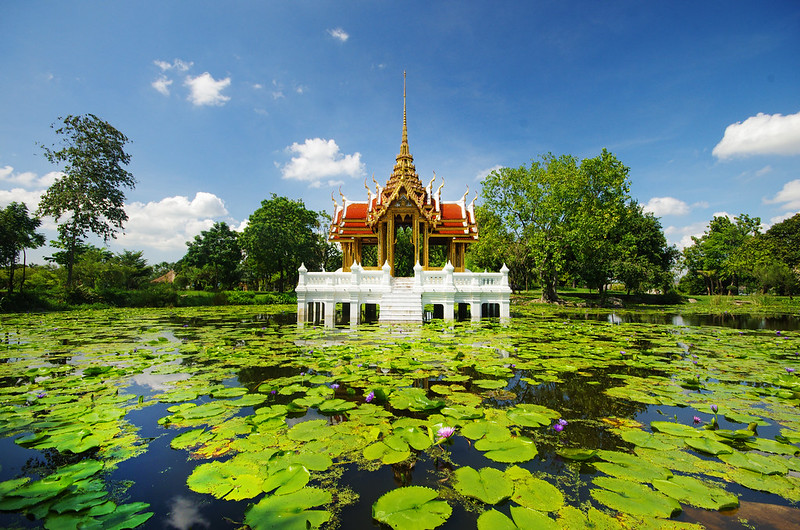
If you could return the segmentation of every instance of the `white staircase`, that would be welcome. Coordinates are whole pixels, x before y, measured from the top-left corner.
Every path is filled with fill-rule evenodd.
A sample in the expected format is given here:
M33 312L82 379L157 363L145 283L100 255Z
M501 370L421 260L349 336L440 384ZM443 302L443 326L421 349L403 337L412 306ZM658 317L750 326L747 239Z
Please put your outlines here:
M382 322L422 322L422 303L421 294L413 291L414 281L414 277L396 277L392 279L392 285L391 292L384 293L381 299L379 320Z

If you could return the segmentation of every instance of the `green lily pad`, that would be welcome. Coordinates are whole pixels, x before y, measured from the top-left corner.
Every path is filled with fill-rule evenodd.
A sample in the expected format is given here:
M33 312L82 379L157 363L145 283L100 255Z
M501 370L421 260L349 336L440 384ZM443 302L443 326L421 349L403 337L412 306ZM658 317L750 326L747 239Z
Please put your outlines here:
M390 404L394 409L417 411L429 411L441 408L445 405L445 402L440 400L432 400L427 397L424 389L416 388L403 388L392 393L389 399Z
M698 437L696 438L686 438L685 441L686 445L704 453L715 455L726 453L732 453L734 449L725 444L709 438L703 437Z
M456 470L454 474L456 481L454 485L455 489L462 494L467 496L476 498L481 501L490 504L496 504L512 495L514 491L513 485L505 480L503 472L494 468L485 467L479 470L466 466Z
M310 528L317 528L329 520L332 515L328 511L311 509L331 502L331 496L330 492L317 488L307 487L285 495L269 495L250 507L245 513L245 522L252 530L270 530L278 528L282 530L306 530Z
M611 477L596 477L593 482L598 487L590 490L591 496L601 503L612 509L632 515L663 517L668 518L681 512L680 504L676 500L637 482Z
M710 510L722 510L736 508L739 504L738 497L720 487L710 485L692 477L683 475L674 476L667 480L653 480L652 484L656 489L682 503Z
M504 463L511 463L524 462L533 459L538 453L535 444L528 437L519 436L505 440L494 440L486 438L477 441L474 445L476 449L485 452L485 456L491 460Z
M435 528L445 522L451 516L452 508L444 501L436 499L438 495L435 490L420 486L409 486L392 490L381 496L373 505L372 512L373 518L392 527L396 530L402 529L415 530L426 530Z

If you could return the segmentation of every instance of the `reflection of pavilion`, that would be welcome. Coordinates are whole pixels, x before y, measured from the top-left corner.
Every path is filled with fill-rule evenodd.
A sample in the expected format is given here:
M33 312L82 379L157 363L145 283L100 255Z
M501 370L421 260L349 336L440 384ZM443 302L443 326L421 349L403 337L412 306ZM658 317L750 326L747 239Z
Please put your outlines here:
M359 323L362 305L368 315L380 306L380 321L422 321L424 306L433 305L433 317L448 319L465 316L468 310L473 320L485 316L498 316L504 320L509 318L509 303L508 269L504 266L500 273L475 273L464 270L466 247L478 239L478 228L475 221L474 202L466 203L467 193L457 202L442 202L441 197L443 183L433 190L434 178L425 188L416 173L408 143L404 87L402 146L392 173L384 188L377 184L375 192L367 188L367 202L353 202L342 196L342 205L336 204L328 240L341 244L344 266L337 272L309 272L301 265L297 289L298 322L321 321L333 326L335 306L341 302L344 315L349 314L351 323ZM403 268L400 262L404 257L414 263L413 277L399 277L400 268L410 272L410 262Z

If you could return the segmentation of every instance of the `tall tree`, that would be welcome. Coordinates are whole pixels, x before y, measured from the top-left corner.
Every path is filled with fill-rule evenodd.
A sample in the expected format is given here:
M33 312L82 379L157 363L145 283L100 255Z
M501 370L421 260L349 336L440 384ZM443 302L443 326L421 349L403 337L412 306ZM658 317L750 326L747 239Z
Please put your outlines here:
M238 239L238 235L224 222L217 222L208 230L202 231L200 235L195 236L193 241L187 242L188 250L181 263L204 271L202 275L207 278L206 286L215 289L231 289L239 279L240 265L242 258L242 251Z
M0 264L8 268L8 282L7 293L12 294L14 286L14 272L21 252L23 256L23 277L20 289L24 283L25 273L25 248L37 248L43 245L45 241L44 235L36 233L36 229L40 226L41 222L39 218L29 216L27 207L24 203L12 202L0 211Z
M744 255L738 251L747 244L749 240L759 233L760 218L741 214L732 220L725 216L716 216L710 221L708 230L699 238L693 237L693 245L684 249L684 261L687 268L687 274L698 275L703 278L706 288L707 294L721 294L725 291L732 292L738 291L738 286L744 281L747 270L752 270L754 264L749 262L753 256Z
M63 175L57 179L43 195L39 205L38 214L53 216L57 222L64 217L58 227L59 239L66 254L67 286L71 286L73 279L73 266L80 243L91 233L98 235L105 241L114 238L128 217L124 209L125 196L123 188L134 189L136 182L134 176L124 168L130 161L130 156L123 148L130 139L107 122L92 114L82 116L69 116L59 119L64 123L54 131L62 137L61 148L42 146L46 158L52 163L62 166Z
M612 154L604 149L600 156L582 161L568 155L556 156L549 154L531 162L530 167L504 168L493 172L484 180L482 193L484 200L484 207L498 217L515 240L524 244L533 269L541 285L543 301L558 301L557 288L559 278L578 262L583 279L600 286L609 275L613 258L604 240L607 232L623 213L628 191L628 169Z
M309 269L319 268L322 253L319 248L320 240L315 233L320 221L316 212L306 209L302 200L292 200L272 194L271 198L262 201L261 206L249 218L248 225L241 234L241 241L245 254L246 263L251 275L263 284L270 282L273 276L278 276L277 287L279 291L283 291L289 281L295 280L299 266L304 262Z

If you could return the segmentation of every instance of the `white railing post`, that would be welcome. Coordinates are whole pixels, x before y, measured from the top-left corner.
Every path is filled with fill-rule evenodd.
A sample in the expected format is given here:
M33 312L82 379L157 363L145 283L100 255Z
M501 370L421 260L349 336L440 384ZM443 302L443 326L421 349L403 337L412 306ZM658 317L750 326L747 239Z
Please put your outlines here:
M303 262L301 265L298 270L299 274L298 287L304 287L306 282L306 275L308 271Z
M382 280L382 284L386 286L391 286L391 266L389 265L387 260L382 267L382 273L383 271Z
M415 289L421 290L423 283L423 268L418 260L413 268L414 272L414 285Z
M501 280L501 286L506 287L510 286L509 285L508 277L509 275L509 270L505 263L504 262L500 271L502 275Z

